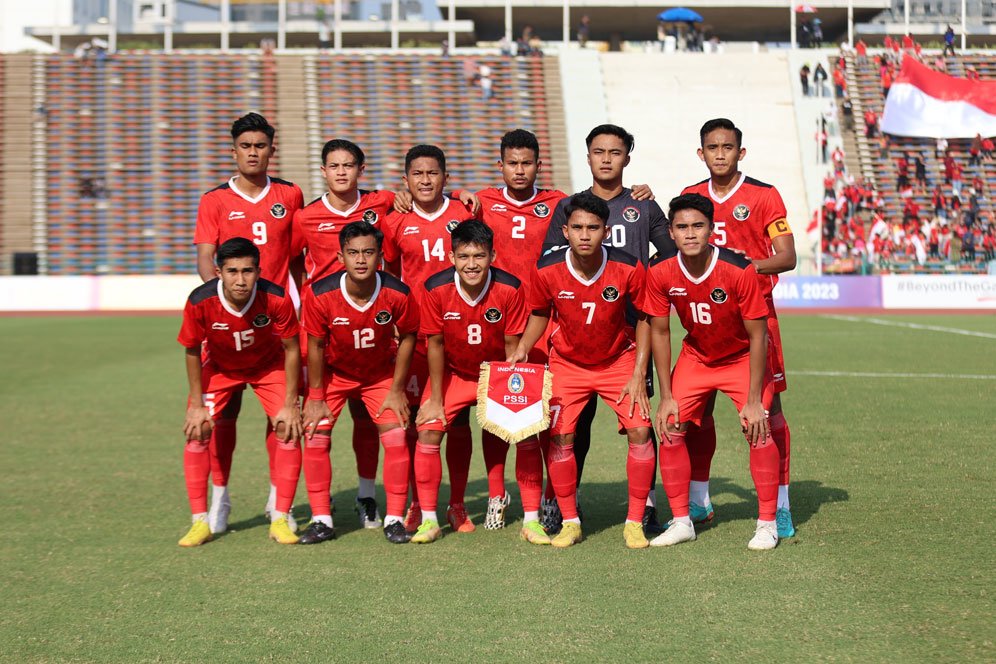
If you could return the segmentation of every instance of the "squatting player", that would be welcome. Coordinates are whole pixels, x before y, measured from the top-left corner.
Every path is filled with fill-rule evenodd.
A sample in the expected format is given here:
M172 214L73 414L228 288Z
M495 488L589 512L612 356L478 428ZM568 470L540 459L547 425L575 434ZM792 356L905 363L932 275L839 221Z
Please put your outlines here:
M759 514L754 536L747 547L754 550L773 549L779 540L775 520L779 456L768 429L767 410L774 392L767 364L767 307L761 295L756 272L750 261L731 251L708 244L714 229L712 203L704 196L688 193L671 200L669 211L671 234L680 252L675 257L655 259L648 270L643 309L650 318L653 352L660 384L661 400L653 423L662 435L659 453L662 480L674 517L665 532L652 540L651 546L669 546L697 538L689 511L690 460L685 438L689 423L699 423L707 406L718 390L727 394L736 405L750 449L750 468L758 496ZM670 312L672 305L687 333L671 375Z
M216 278L193 290L185 306L178 340L185 349L189 394L184 430L187 440L184 452L184 472L194 524L178 544L185 547L199 546L213 537L207 518L207 485L210 472L209 442L211 430L234 394L241 393L247 384L253 387L273 428L267 433L267 447L274 449L276 500L269 532L270 537L283 544L295 544L298 538L288 525L287 515L292 504L301 468L300 431L300 413L297 406L300 365L299 330L293 303L281 286L260 278L260 251L249 239L233 238L222 243L217 250ZM202 363L202 345L207 347L207 359Z
M528 303L531 313L525 334L507 361L522 362L545 330L551 315L556 314L560 326L551 336L550 369L554 376L551 406L551 440L549 472L563 516L562 528L552 542L555 547L569 547L583 538L576 502L577 468L573 451L574 434L578 418L593 393L602 397L617 414L620 429L625 429L629 445L627 468L629 499L624 538L629 548L644 548L649 545L641 523L655 468L653 447L650 441L649 405L645 381L649 355L649 326L641 313L634 334L626 319L626 308L641 303L645 269L637 258L615 248L601 246L608 230L609 207L605 201L589 191L570 197L563 234L570 247L552 252L540 259L532 279Z

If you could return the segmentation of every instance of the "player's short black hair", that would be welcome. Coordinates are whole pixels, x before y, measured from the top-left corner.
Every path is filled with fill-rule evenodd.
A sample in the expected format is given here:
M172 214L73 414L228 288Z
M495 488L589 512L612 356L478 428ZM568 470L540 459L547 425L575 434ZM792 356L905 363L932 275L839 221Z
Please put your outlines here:
M735 135L738 150L742 144L742 131L730 120L726 118L715 118L704 123L700 130L700 144L704 146L705 138L711 132L718 129L733 131Z
M322 151L322 164L325 164L328 154L336 150L343 150L347 151L353 156L356 161L357 166L362 166L365 162L365 154L359 146L349 140L343 139L332 139L325 144Z
M340 247L344 249L351 240L358 237L372 236L375 240L378 250L381 250L384 236L382 231L368 222L362 221L357 221L347 224L339 234Z
M581 210L593 214L602 220L604 224L608 225L608 220L610 212L607 203L601 198L590 192L586 191L580 193L574 194L570 199L565 209L566 218L569 219L575 211Z
M231 135L234 142L241 134L248 132L255 131L263 132L269 139L272 144L275 134L275 128L261 115L255 112L251 112L235 120L231 129Z
M500 155L503 160L506 149L513 149L520 148L533 150L537 161L540 155L539 143L537 137L531 132L520 128L510 131L503 135L500 145Z
M216 263L219 268L223 267L225 262L229 259L249 257L253 259L255 266L259 268L260 260L260 253L258 248L251 240L241 237L235 237L226 241L219 246L216 251Z
M695 210L703 214L708 220L712 224L714 220L714 205L710 199L700 194L694 193L679 195L670 201L668 214L669 226L678 211L689 209Z
M602 124L592 129L586 138L586 147L590 148L593 141L597 136L604 135L612 135L618 137L624 142L628 154L633 151L635 144L635 140L634 136L618 125L610 124Z
M436 159L441 170L446 173L446 160L445 155L439 147L432 145L420 144L410 148L406 154L405 161L405 172L407 173L412 162L419 158L426 157Z
M476 220L467 220L457 225L451 233L451 247L454 252L458 246L473 244L479 245L484 248L489 252L493 250L493 241L494 235L492 230L484 222Z

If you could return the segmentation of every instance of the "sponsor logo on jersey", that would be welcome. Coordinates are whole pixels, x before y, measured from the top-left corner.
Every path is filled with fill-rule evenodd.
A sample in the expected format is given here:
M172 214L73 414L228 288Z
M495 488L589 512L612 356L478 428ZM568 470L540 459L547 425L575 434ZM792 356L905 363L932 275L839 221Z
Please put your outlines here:
M640 219L640 213L639 209L635 207L631 206L624 208L621 214L624 220L630 223L634 223Z
M675 287L671 287L668 293L668 297L681 296L687 296L686 288Z
M228 216L228 220L239 220L245 218L245 213L242 211L230 211Z
M447 222L445 228L448 233L452 233L461 222L457 220L451 220Z
M320 232L334 231L336 227L336 223L327 222L323 222L318 225L317 230Z
M402 235L408 236L406 235L419 234L421 229L417 226L406 226L403 231Z
M372 224L377 224L375 223L379 220L379 216L376 211L372 209L368 209L363 213L362 217L362 221Z
M461 317L459 312L446 312L443 317L443 320L460 320Z
M720 304L726 301L728 296L725 290L721 288L716 288L711 291L710 295L710 299L715 303Z
M507 206L501 203L494 203L491 208L491 212L507 212Z
M496 323L500 321L502 317L502 312L497 308L494 307L487 309L484 315L485 320L490 323Z
M392 319L392 315L389 311L385 310L381 310L375 315L374 320L377 324L382 325L389 323Z
M773 380L776 381L780 381L784 380L784 374L782 373L775 373L773 376Z
M519 373L514 373L508 378L507 387L510 394L519 394L525 389L524 380Z
M229 330L229 327L227 323L219 323L217 322L212 324L212 330Z
M252 323L254 327L259 328L265 327L270 324L271 320L266 314L260 313L254 317Z
M612 302L617 300L619 298L620 294L617 288L613 286L608 286L603 289L602 294L603 299L608 302Z
M732 214L735 219L739 221L743 221L747 220L750 214L750 209L747 205L743 204L739 204L733 210Z
M562 290L558 294L558 299L573 299L576 297L572 291Z
M277 219L281 219L285 217L287 213L285 206L279 203L275 203L270 207L270 212L273 217Z
M350 323L349 318L343 317L337 317L333 319L332 324L333 326L340 325L349 325Z
M544 203L538 203L534 206L533 211L536 216L540 218L545 218L550 214L550 210L549 206Z

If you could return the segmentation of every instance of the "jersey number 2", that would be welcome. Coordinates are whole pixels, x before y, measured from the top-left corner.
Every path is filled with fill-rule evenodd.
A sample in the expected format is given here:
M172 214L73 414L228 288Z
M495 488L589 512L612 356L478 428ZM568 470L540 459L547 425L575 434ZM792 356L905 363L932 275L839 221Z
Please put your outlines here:
M511 237L514 239L525 239L525 235L524 232L526 224L526 217L521 215L517 215L512 217L513 226L511 232Z

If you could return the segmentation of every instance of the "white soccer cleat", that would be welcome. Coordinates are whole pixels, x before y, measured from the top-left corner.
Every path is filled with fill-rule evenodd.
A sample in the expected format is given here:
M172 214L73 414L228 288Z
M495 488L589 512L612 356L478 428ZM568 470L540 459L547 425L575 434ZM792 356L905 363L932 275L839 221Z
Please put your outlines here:
M505 512L510 503L510 496L507 492L501 497L490 497L488 503L486 515L483 528L491 530L501 529L505 527Z
M767 550L774 549L777 545L779 540L776 523L774 521L768 522L764 522L758 521L754 536L748 543L748 549L753 550Z
M227 488L226 486L223 492L212 493L212 501L208 515L208 524L212 534L219 534L227 531L229 517L231 510L231 504Z
M655 547L671 546L685 542L696 540L696 534L693 526L679 521L673 520L665 531L650 541L650 546Z

